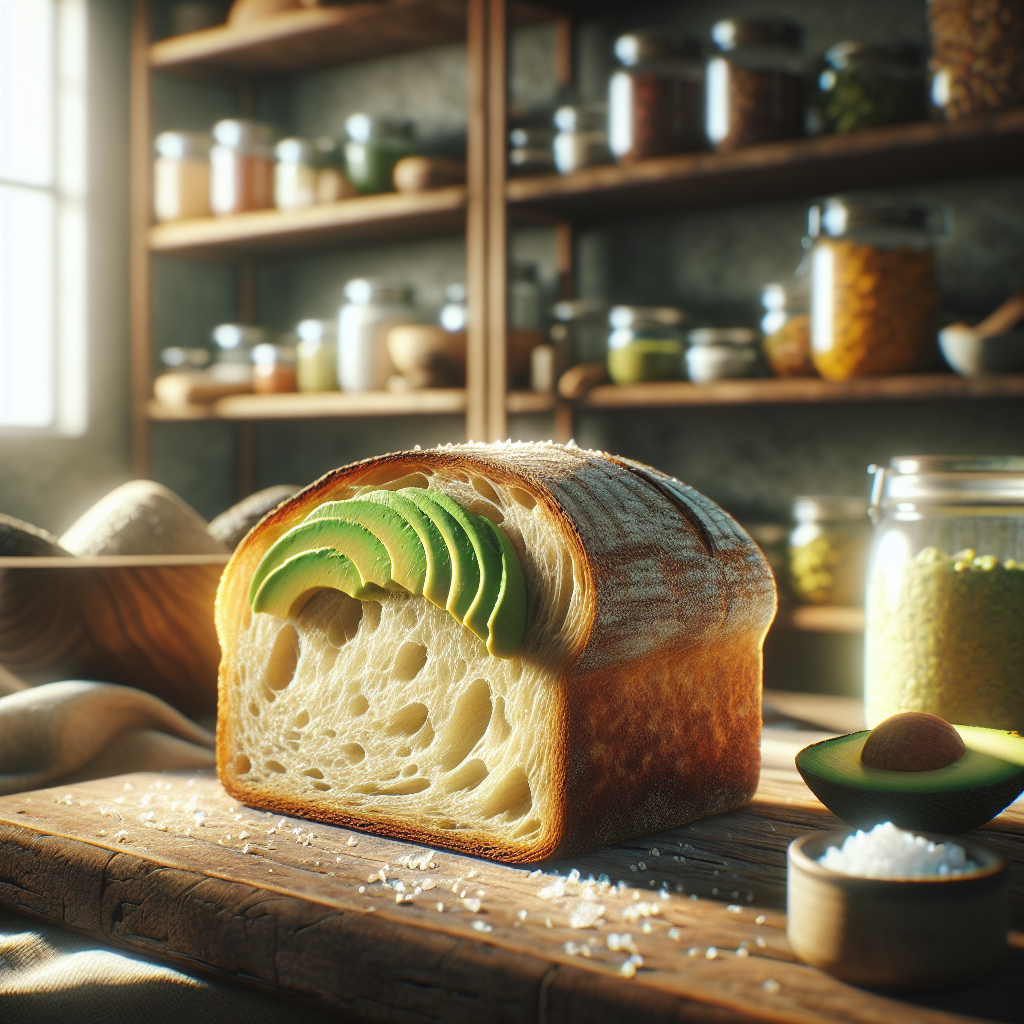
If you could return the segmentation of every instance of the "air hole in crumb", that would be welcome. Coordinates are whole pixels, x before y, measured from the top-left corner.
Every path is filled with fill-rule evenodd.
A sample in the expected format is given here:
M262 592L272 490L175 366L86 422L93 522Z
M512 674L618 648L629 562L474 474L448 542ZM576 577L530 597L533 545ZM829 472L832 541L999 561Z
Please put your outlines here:
M428 708L420 702L413 702L396 711L386 729L388 735L401 735L410 736L418 732L426 720L428 713Z
M363 627L367 633L371 633L375 632L381 622L382 607L379 602L371 601L361 601L362 609L362 621Z
M350 743L342 746L339 751L340 756L350 764L353 765L357 764L364 760L365 756L365 750L359 743Z
M473 476L471 479L472 486L481 496L500 507L501 503L499 496L491 484L485 478L478 476Z
M264 761L265 767L270 771L276 773L286 773L286 768L279 762L272 759L268 759Z
M290 730L284 734L284 739L288 741L297 741L301 739L301 733L296 730Z
M273 691L282 691L293 681L299 655L299 637L294 627L289 624L280 630L276 638L271 652L265 677L267 685Z
M493 700L493 711L489 727L489 731L496 743L502 743L508 736L511 730L510 726L505 715L505 701L503 697L499 696Z
M428 655L427 649L424 645L410 641L402 645L397 652L392 671L393 677L402 682L408 682L415 678L423 668L426 663ZM426 716L426 709L424 708L424 719Z
M415 744L416 748L421 750L427 747L433 742L435 735L431 723L428 719L416 737Z
M365 714L369 707L369 703L365 696L358 694L349 701L349 714L355 717Z
M488 818L503 815L506 822L518 820L527 814L532 809L532 794L525 770L517 765L499 780L481 804L481 814Z
M293 726L298 729L301 729L308 725L310 721L310 716L307 710L303 710L293 719Z
M481 759L471 759L449 775L444 781L443 787L447 792L452 793L471 790L477 787L488 775L488 769Z
M332 788L328 783L322 782L317 781L312 783L313 788L320 791L328 791Z
M518 487L512 487L507 490L509 495L515 503L526 509L531 510L536 507L537 501L530 493L523 489Z
M452 480L464 483L469 483L469 476L462 472L455 471L447 473L447 477Z
M477 679L470 683L459 697L450 719L442 729L444 752L439 762L442 771L450 771L463 762L484 735L488 726L492 712L490 688L484 679Z
M535 818L529 818L519 826L512 834L513 838L522 838L531 834L539 830L540 826L539 820Z
M323 588L318 590L303 608L299 618L300 625L306 630L314 630L323 633L334 648L341 648L356 636L363 613L362 603L341 591L330 588Z
M315 767L311 767L302 771L302 775L317 779L323 779L324 777L323 772L319 769Z
M249 713L255 717L259 717L261 709L256 703L255 701L250 701L248 707Z
M469 510L475 514L488 519L496 525L501 525L504 521L504 515L500 510L488 501L480 500L474 500L468 506Z
M262 695L268 702L272 703L276 700L277 694L267 686L266 682L260 681L260 691Z
M428 488L429 484L427 476L421 473L413 473L394 478L392 466L385 466L364 476L359 482L361 493L367 490L389 490L394 491L406 487Z
M244 754L238 754L235 758L233 764L233 770L236 775L242 775L248 773L251 769L251 763L249 758Z
M322 732L322 736L326 738L334 738L337 736L337 732L334 730L329 728L325 728Z
M402 780L389 786L380 788L378 792L385 795L407 795L421 792L430 786L430 781L422 778Z
M571 557L563 549L558 570L558 581L553 605L549 614L549 635L555 635L562 628L569 611L574 591L573 565Z
M411 763L402 769L402 776L408 777L416 775L418 771L418 767L415 763Z
M412 752L411 748L407 745L403 744L397 748L395 752L396 756L401 757L406 757L410 756Z

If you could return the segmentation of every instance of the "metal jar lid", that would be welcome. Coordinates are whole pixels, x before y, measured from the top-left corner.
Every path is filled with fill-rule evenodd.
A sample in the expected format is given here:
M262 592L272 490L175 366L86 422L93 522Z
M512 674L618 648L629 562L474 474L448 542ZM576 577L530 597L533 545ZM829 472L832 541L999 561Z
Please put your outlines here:
M945 233L948 229L946 211L936 207L918 204L900 204L877 201L862 201L850 200L840 197L831 197L809 207L808 233L812 239L825 235L832 237L840 237L857 228L876 228L937 234Z
M219 145L244 152L270 154L277 132L275 126L269 123L250 119L224 119L216 123L213 128L213 135Z
M608 318L609 326L615 329L637 328L644 326L674 327L680 325L688 318L688 314L681 309L673 307L614 306L610 311Z
M711 38L719 51L727 52L746 47L769 48L798 52L802 49L804 32L801 24L786 18L735 18L721 20L714 24L711 30Z
M868 472L874 475L871 498L871 512L874 519L880 510L893 508L911 511L918 505L947 506L1024 506L1024 456L898 456L891 459L888 467L869 466Z
M676 61L697 62L701 60L703 48L698 40L677 35L667 31L653 29L635 31L618 36L614 45L614 52L620 63L626 67L634 67L643 63Z
M183 131L165 131L157 135L154 141L155 151L162 157L172 160L182 160L191 158L208 159L210 149L212 144L212 137L207 133Z
M389 119L356 112L345 119L345 128L349 139L358 143L365 143L376 140L400 138L409 139L413 138L414 128L412 121Z
M369 305L377 303L403 303L410 302L412 298L412 289L409 285L378 278L359 278L350 280L345 286L344 291L345 298L351 303L357 305Z
M899 43L887 45L873 45L851 40L835 43L825 53L825 60L835 71L871 65L882 65L914 70L922 69L923 61L922 49L912 43Z
M793 514L796 520L803 523L828 521L839 522L867 522L868 514L868 506L864 499L859 497L827 495L801 496L794 499Z

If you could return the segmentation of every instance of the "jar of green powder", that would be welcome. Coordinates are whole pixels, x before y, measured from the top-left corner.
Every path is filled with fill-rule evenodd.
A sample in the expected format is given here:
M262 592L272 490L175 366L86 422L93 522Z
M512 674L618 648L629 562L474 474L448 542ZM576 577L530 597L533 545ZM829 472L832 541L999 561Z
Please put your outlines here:
M865 709L869 728L898 711L922 711L937 715L952 723L1024 731L1024 457L926 457L895 457L886 468L875 467L871 509L876 531L869 561L866 608Z
M610 310L607 362L609 376L615 384L628 385L649 381L678 379L684 376L684 358L685 342L679 328L688 315L683 311L672 307L615 306Z

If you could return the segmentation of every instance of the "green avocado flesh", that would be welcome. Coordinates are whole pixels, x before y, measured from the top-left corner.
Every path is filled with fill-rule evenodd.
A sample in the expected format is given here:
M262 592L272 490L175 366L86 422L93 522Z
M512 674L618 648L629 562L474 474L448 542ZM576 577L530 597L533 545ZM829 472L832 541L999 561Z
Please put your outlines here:
M397 492L375 491L351 500L323 503L269 548L258 565L249 588L253 610L287 617L316 588L331 587L360 600L379 600L389 591L421 595L451 614L485 642L491 655L509 659L517 653L525 634L527 606L525 582L517 553L503 532L489 520L467 511L444 494L408 487Z
M861 762L861 751L870 732L864 731L822 741L802 749L796 757L796 767L811 791L835 814L852 827L869 828L885 820L905 829L954 833L969 831L996 816L1024 790L1024 739L1019 734L979 727L955 726L968 749L962 757L944 768L918 772L893 771L868 767Z

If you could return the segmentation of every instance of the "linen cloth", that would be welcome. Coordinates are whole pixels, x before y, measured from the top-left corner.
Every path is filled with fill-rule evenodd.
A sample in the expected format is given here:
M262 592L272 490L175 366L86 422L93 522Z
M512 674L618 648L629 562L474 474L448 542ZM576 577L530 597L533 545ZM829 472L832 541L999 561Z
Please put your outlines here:
M209 1024L318 1024L339 1019L253 991L112 949L93 940L20 915L0 910L0 1022L7 1024ZM30 687L0 666L0 793L4 794L135 772L214 767L214 732L190 720L154 696L130 687L91 681L63 681Z

